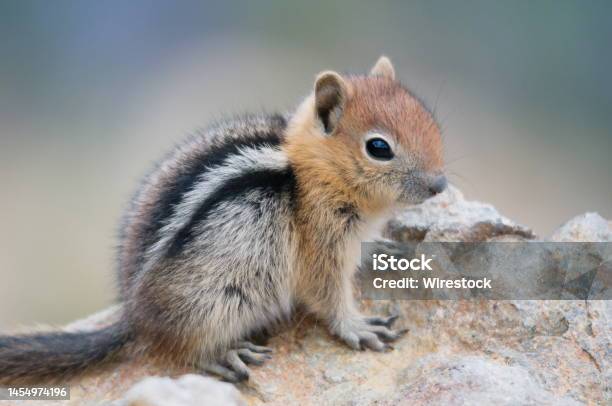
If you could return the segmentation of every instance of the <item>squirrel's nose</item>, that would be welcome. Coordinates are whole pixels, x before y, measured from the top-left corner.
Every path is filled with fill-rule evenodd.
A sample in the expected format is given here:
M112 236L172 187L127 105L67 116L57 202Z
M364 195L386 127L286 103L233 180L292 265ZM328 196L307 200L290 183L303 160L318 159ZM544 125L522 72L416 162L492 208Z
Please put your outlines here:
M439 194L445 190L447 186L447 180L445 176L444 175L440 175L432 179L432 180L429 186L429 192L433 195Z

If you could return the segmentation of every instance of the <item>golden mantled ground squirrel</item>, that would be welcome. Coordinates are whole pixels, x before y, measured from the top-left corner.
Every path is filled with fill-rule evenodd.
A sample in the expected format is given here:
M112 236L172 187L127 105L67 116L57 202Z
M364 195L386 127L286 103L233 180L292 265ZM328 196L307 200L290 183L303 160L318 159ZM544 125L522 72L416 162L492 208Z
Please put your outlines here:
M0 383L29 382L66 378L118 355L129 348L139 348L195 366L234 382L249 378L248 363L259 364L269 357L269 349L249 342L253 335L286 318L298 304L326 323L332 333L355 349L383 350L402 333L389 329L396 317L369 317L361 314L354 299L352 282L357 266L361 241L373 239L397 207L419 203L445 189L440 131L430 112L396 80L393 66L386 57L381 57L368 76L345 76L329 71L318 74L313 91L290 116L275 115L238 118L218 125L187 140L163 159L142 183L122 223L118 261L122 316L119 322L97 331L45 333L0 337Z

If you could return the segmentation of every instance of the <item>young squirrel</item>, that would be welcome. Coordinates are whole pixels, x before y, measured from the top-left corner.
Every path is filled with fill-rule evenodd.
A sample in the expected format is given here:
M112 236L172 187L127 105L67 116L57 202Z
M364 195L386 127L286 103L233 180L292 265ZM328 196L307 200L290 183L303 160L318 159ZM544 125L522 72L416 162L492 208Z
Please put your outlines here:
M124 219L121 229L118 264L122 313L120 321L96 331L46 333L0 337L0 383L37 382L73 376L91 366L112 359L138 342L138 348L196 366L233 383L249 378L248 364L260 364L269 357L269 349L249 342L253 335L287 317L298 303L327 324L330 332L355 349L385 350L401 333L390 328L396 317L367 317L361 314L353 296L353 277L356 271L361 241L373 239L397 207L419 203L445 189L440 131L430 112L396 80L390 59L381 57L368 76L344 76L329 70L318 75L313 91L289 117L278 115L239 118L218 125L186 141L164 158L142 183Z

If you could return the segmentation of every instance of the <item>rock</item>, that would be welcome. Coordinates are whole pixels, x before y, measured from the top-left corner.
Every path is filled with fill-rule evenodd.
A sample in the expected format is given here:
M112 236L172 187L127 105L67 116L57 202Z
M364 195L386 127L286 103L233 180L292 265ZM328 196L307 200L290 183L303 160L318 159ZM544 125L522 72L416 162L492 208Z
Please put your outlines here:
M242 397L225 384L192 375L193 370L158 364L146 357L135 358L103 370L97 371L72 383L72 404L95 404L112 401L116 404L173 405L194 405L219 403L261 405L313 404L324 405L430 405L490 404L503 405L530 404L563 405L588 404L611 404L612 364L612 301L460 300L384 300L366 300L361 303L364 312L370 314L400 313L397 328L409 328L408 334L395 343L393 351L383 353L353 351L329 335L323 325L298 313L293 322L269 340L268 345L274 349L273 358L261 367L253 367L250 381L236 386ZM399 215L389 226L387 236L404 241L486 241L520 241L535 238L531 231L502 216L490 205L465 200L458 190L451 187L447 193ZM569 221L551 238L556 241L592 240L611 241L612 224L595 214L586 214ZM69 326L70 329L94 328L109 322L116 316L118 307ZM167 376L171 378L147 378L150 376Z
M612 221L607 221L597 213L590 212L575 217L559 228L551 237L551 241L579 241L583 242L594 241L612 241Z
M474 201L466 201L461 192L455 187L450 184L446 191L418 206L410 208L398 214L389 224L386 235L390 239L403 242L420 241L483 241L502 236L511 236L517 239L531 239L536 237L531 230L510 220L499 214L492 205Z
M509 364L503 361L497 361L477 356L447 356L434 355L422 358L417 364L408 368L400 373L398 381L398 392L394 399L396 403L415 404L487 405L498 404L521 404L579 405L577 401L569 397L558 397L545 390L539 379L527 368L518 364Z
M148 377L133 386L121 401L115 402L113 406L187 406L196 405L219 406L240 406L245 404L236 388L231 384L221 382L215 379L193 374L186 374L177 379L173 379L166 377Z

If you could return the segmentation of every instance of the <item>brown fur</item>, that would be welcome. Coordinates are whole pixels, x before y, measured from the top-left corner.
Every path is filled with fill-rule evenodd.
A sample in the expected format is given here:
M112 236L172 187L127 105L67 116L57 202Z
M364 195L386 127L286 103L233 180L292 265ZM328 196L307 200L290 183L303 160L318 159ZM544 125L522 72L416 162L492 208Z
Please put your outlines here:
M341 77L334 72L320 74L318 82L341 81L337 91L341 92L341 112L332 134L325 136L316 128L317 113L315 105L319 103L316 93L314 101L305 101L293 120L288 131L285 148L296 174L299 194L296 218L299 275L297 292L301 292L300 297L315 313L333 318L337 311L357 312L352 306L351 275L354 271L354 265L346 256L347 251L354 253L356 244L372 230L363 229L363 223L376 223L376 219L385 217L398 198L397 192L385 183L386 178L395 176L395 168L371 162L362 152L362 136L365 132L378 130L393 136L402 149L413 157L415 170L440 174L443 165L441 137L436 122L424 106L393 78L394 70L385 68L384 63L375 76ZM362 221L349 224L350 218L345 215L348 209Z
M370 181L387 169L371 163L361 154L361 142L360 135L370 130L381 130L392 134L405 150L414 153L419 169L430 172L441 172L443 165L443 151L439 128L432 116L419 101L397 82L386 77L367 76L345 78L348 89L348 95L341 117L332 137L322 137L313 130L317 127L311 123L315 119L312 112L302 110L303 117L295 119L295 126L289 129L285 148L298 175L301 190L308 191L305 200L312 199L315 203L325 199L334 208L334 200L338 202L352 201L360 210L373 213L388 205L393 197L385 194L368 193L366 189L360 187L363 179Z

